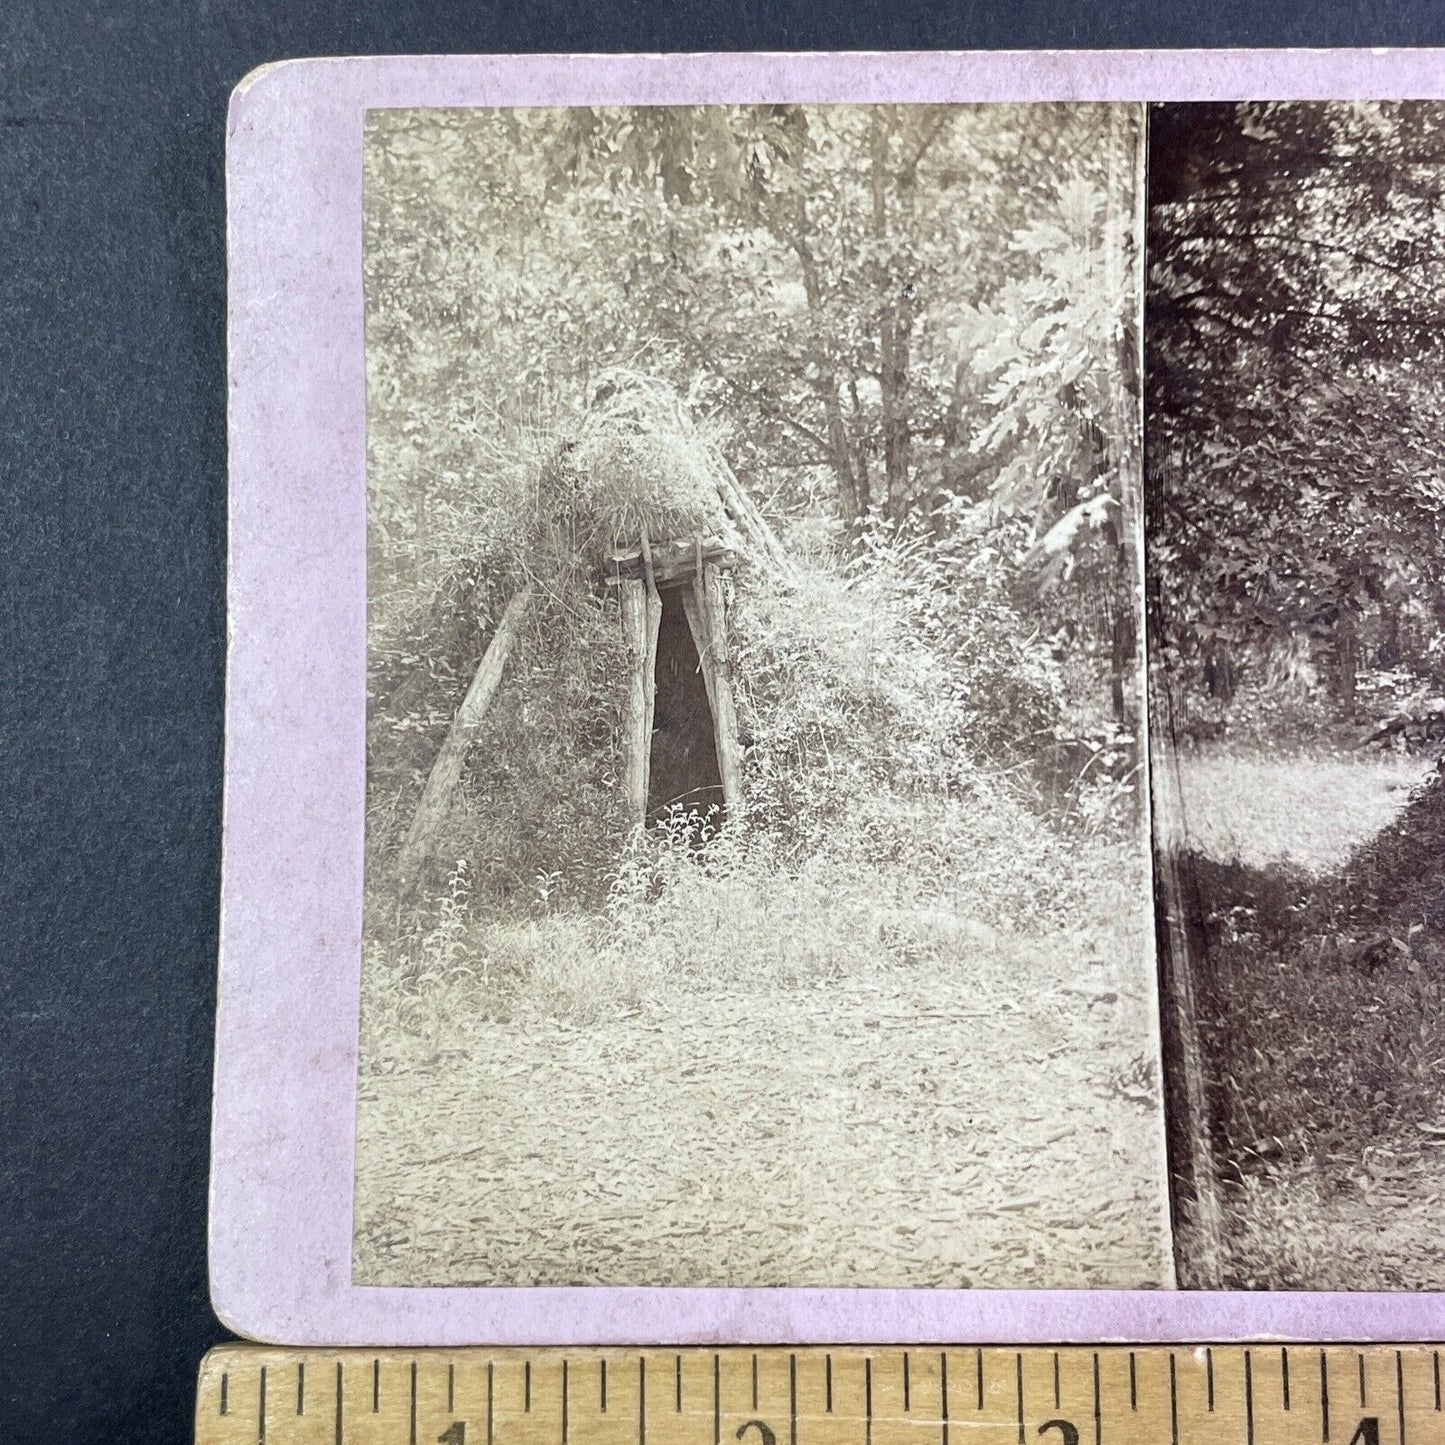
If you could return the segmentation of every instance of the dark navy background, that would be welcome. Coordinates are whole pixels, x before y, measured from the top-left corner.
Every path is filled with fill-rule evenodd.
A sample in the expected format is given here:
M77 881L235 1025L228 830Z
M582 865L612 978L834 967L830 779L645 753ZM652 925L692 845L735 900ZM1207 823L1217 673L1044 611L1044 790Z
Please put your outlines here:
M205 1205L222 743L225 446L223 133L228 92L261 61L314 54L413 52L1445 43L1445 10L1428 0L1296 8L1282 0L1223 0L1178 4L971 0L849 0L789 6L757 0L530 0L505 6L417 0L153 0L0 0L0 1441L186 1442L195 1369L204 1348L225 1336L206 1304Z

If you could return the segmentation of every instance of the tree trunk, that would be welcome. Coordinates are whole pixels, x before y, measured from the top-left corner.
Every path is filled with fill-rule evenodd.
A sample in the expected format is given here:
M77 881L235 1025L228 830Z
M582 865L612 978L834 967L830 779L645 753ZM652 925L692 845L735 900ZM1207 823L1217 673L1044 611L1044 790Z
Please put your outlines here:
M1391 601L1384 604L1382 608L1384 633L1377 651L1376 662L1379 667L1391 668L1399 665L1405 655L1402 640L1401 613L1400 603Z
M1349 602L1343 602L1340 606L1334 630L1336 650L1338 696L1347 716L1353 717L1355 713L1358 672L1358 625L1355 610Z
M889 139L880 108L874 107L870 128L871 193L873 229L880 256L874 276L881 300L880 333L880 376L884 469L884 503L889 520L898 520L907 508L910 466L911 434L907 406L909 379L913 288L911 279L899 280L880 257L887 237L886 178L889 156ZM911 176L899 175L900 199L911 186Z
M861 479L854 467L848 433L838 392L839 382L838 368L824 343L814 355L820 376L816 385L824 410L828 458L838 483L840 516L850 537L856 535L857 519L866 515L868 507L866 476ZM810 228L805 205L799 200L790 226L775 210L765 214L770 232L790 247L799 260L809 312L820 325L824 301L821 280L808 238Z
M1232 651L1228 643L1219 639L1214 639L1207 643L1204 650L1203 665L1204 678L1209 696L1227 706L1232 702L1236 688L1236 674Z
M1127 722L1127 684L1136 667L1136 634L1131 597L1123 603L1116 597L1113 604L1114 610L1111 641L1111 700L1114 721L1121 726Z
M467 753L495 695L529 603L529 592L525 589L515 594L508 603L432 767L398 859L398 871L404 880L415 880L434 851L458 791Z
M1187 914L1201 915L1201 906L1180 853L1185 836L1175 727L1169 690L1157 666L1149 678L1149 793L1152 833L1155 840L1154 917L1158 969L1163 1079L1172 1204L1176 1220L1175 1257L1181 1288L1220 1289L1224 1284L1223 1205L1211 1142L1213 1122L1195 982L1196 971L1208 962L1191 954Z

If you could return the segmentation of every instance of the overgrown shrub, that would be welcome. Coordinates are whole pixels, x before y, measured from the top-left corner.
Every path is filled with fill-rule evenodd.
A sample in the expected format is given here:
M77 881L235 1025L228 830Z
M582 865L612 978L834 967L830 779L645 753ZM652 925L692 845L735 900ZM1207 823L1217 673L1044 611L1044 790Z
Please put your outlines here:
M1323 1179L1346 1180L1366 1149L1383 1139L1416 1138L1420 1125L1436 1123L1445 1091L1445 883L1439 862L1445 855L1445 787L1438 775L1418 792L1397 820L1353 854L1344 866L1324 879L1276 864L1263 869L1188 853L1171 860L1171 870L1181 882L1208 1074L1215 1150L1221 1176L1237 1185L1254 1174L1318 1166Z

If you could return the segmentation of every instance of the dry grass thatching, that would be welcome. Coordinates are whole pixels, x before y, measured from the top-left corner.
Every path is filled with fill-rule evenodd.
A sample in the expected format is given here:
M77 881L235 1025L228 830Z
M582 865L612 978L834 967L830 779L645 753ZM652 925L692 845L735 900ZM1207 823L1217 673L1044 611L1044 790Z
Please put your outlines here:
M477 560L550 589L570 579L590 581L608 551L636 544L644 530L650 538L707 536L744 550L752 545L746 522L736 520L738 488L722 452L718 429L694 420L670 386L638 372L612 368L600 375L581 417L501 432L480 443L478 472L484 478L470 523L484 550Z

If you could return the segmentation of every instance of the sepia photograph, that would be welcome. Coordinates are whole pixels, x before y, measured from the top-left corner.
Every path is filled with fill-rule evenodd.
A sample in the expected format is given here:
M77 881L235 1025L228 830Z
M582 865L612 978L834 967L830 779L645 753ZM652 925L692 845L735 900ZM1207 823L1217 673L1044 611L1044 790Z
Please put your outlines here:
M1445 273L1445 110L1439 102L1162 105L1150 107L1146 311L1146 501L1154 795L1168 1107L1181 1285L1232 1289L1389 1290L1445 1288L1438 1220L1445 1187L1445 779L1445 473L1438 304Z
M1171 1287L1173 1271L1151 865L1144 655L1142 366L1144 112L1138 105L1046 104L369 111L363 136L368 466L368 675L366 871L352 1278L360 1285Z

